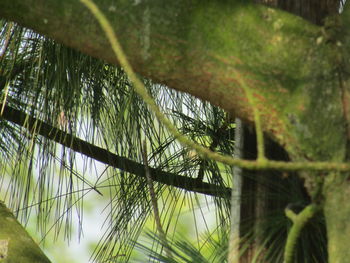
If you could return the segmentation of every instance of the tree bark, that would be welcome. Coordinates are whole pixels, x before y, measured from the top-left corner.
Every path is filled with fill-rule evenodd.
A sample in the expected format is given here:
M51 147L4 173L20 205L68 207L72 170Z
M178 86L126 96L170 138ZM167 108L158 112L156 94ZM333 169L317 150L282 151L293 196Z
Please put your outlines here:
M347 116L348 92L345 84L348 77L348 29L349 21L345 19L343 25L323 29L305 20L278 10L258 5L237 3L240 1L170 1L165 6L163 1L115 1L111 4L104 1L98 4L111 22L126 53L136 72L180 91L184 91L219 106L248 123L252 124L253 120L252 108L257 108L262 119L264 133L285 148L292 160L323 161L345 161L347 153ZM51 0L1 0L0 5L0 16L19 23L49 37L92 56L100 58L112 63L118 64L104 35L94 18L78 1L64 0L59 1ZM348 182L343 179L342 183L327 181L324 193L331 262L346 262L349 258L336 255L345 255L349 252L341 242L345 240L337 226L343 226L347 234L348 224L345 220L349 215L349 205L344 198L348 188ZM337 8L334 1L305 1L300 0L279 2L285 10L294 12L320 25L325 16L334 13ZM254 96L254 106L248 100L241 83L242 78ZM315 181L312 177L305 176L310 192ZM150 18L145 27L144 18L146 9ZM343 208L334 213L336 203ZM349 17L350 10L345 10L343 17Z
M350 256L350 252L347 245L349 243L350 227L348 220L350 217L350 207L347 197L350 192L350 186L348 178L347 180L348 175L331 174L326 177L323 189L324 207L324 212L326 220L328 243L328 262L347 262ZM279 0L269 4L292 13L300 16L308 20L313 23L321 25L325 23L325 17L332 15L336 15L339 11L340 1L334 0L285 0ZM347 74L340 72L340 80L344 95L343 105L344 119L347 127L349 119L346 116L348 110L346 106L349 99L349 89L350 87ZM348 25L350 21L348 10L344 15L343 23ZM348 63L345 64L347 53L343 59L341 71L345 71L348 67ZM347 34L343 33L345 37L340 41L348 47L349 42ZM349 149L348 146L346 150L347 160L349 157ZM264 2L264 0L256 0L259 2Z
M328 242L329 262L349 262L350 251L347 245L350 240L350 225L349 221L350 215L350 204L349 200L350 188L349 174L340 174L332 173L327 176L324 184L323 191L325 202L324 207L324 211L326 219ZM346 73L345 76L339 80L344 91L344 112L346 113L347 109L346 108L349 102L350 86L349 76ZM347 50L349 50L350 41L349 36L350 30L347 26L344 33L342 33L340 40ZM350 14L349 5L347 5L342 16L344 25L350 25ZM348 51L343 54L343 60L344 62L343 67L344 71L347 71L349 67L349 53ZM348 141L347 150L347 160L349 160L349 156L350 150ZM347 124L349 127L349 122Z
M50 261L41 250L39 247L26 231L20 224L13 215L11 211L0 201L0 261L7 263L23 262L30 263L50 263Z
M325 202L324 209L327 224L328 244L329 262L333 263L334 262L340 263L349 261L350 253L349 247L350 227L349 221L350 215L350 207L349 203L350 187L349 180L338 174L332 174L327 177L324 193Z
M321 106L314 112L316 104L309 99L314 92L318 94L321 86L331 86L331 93L337 84L333 70L331 49L322 42L316 45L316 41L320 35L319 29L313 25L291 15L258 5L250 4L241 4L234 1L215 2L191 1L178 1L170 3L165 7L163 1L154 0L135 4L131 1L117 1L112 5L100 3L100 7L110 20L135 71L143 75L177 90L184 91L219 106L247 122L253 122L252 106L237 78L243 78L255 98L255 105L259 110L265 131L287 149L290 154L299 159L303 159L305 152L303 148L308 147L307 159L319 158L314 151L316 144L324 154L323 160L342 153L334 153L344 141L338 136L331 141L325 140L309 140L316 129L320 139L342 129L339 108L325 109ZM4 0L0 2L0 16L17 22L88 54L105 60L112 63L118 63L102 30L86 8L79 1L59 0L36 1ZM146 8L151 15L147 25L150 31L148 40L144 39L145 31L144 12ZM320 129L319 122L330 123L329 129ZM314 120L313 114L319 115L317 124ZM332 99L336 100L339 94L333 93Z

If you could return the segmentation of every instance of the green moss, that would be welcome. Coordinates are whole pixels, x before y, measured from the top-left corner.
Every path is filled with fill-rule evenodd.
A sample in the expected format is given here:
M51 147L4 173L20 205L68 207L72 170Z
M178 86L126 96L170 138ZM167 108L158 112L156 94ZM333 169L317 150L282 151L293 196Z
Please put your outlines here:
M325 208L324 208L327 226L328 246L329 262L346 263L350 256L349 244L350 228L349 222L350 214L349 198L350 192L350 186L348 180L344 177L338 174L334 174L327 177L324 189L325 200Z
M196 31L191 33L189 39L194 46L202 48L204 54L210 55L215 53L215 58L223 65L220 71L232 67L245 76L254 94L258 94L257 105L264 121L265 129L274 131L272 135L281 143L286 146L288 151L296 158L318 160L341 160L344 156L344 125L341 104L341 95L333 61L334 49L319 38L321 34L321 29L304 21L297 17L268 8L253 8L248 5L236 5L230 8L225 5L207 3L198 9L193 17L193 24L201 28L200 32ZM230 86L221 87L216 87L229 93Z
M11 213L1 201L0 203L0 262L9 263L16 263L20 262L33 263L49 263L49 260L44 254L39 247L34 241L28 234L25 229L21 226Z

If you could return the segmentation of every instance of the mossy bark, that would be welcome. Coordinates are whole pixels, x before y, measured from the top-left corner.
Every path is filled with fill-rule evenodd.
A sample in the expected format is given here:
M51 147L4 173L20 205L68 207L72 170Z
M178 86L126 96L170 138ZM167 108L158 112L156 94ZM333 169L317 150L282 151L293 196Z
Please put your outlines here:
M9 263L17 263L21 262L32 263L50 263L50 261L45 255L40 248L16 219L11 212L1 201L0 204L0 262Z
M336 174L328 175L324 189L325 202L324 211L326 219L328 240L329 263L345 263L349 261L350 255L349 243L350 241L350 225L349 221L350 217L350 206L349 202L350 190L350 184L347 176Z
M323 188L324 204L324 212L326 220L328 243L329 262L344 263L348 262L350 257L350 252L348 244L350 243L350 204L349 200L350 190L350 183L348 174L331 173L331 174L326 175ZM345 155L342 160L349 161L350 153L349 143L350 139L349 127L350 123L350 113L349 109L350 97L349 64L350 30L348 26L350 21L350 11L348 4L342 15L342 19L340 28L332 33L338 44L340 53L335 56L341 62L341 66L339 74L339 85L342 91L342 104L347 140L343 147L345 151ZM339 136L339 133L332 135L335 136Z
M221 107L236 116L251 124L253 120L252 107L258 108L266 135L275 140L287 150L292 160L315 161L344 161L347 157L348 125L348 100L346 88L348 69L346 65L349 33L346 26L337 25L325 28L318 27L300 18L278 10L241 1L170 1L165 5L163 0L143 1L104 1L97 2L112 24L135 71L177 90L184 91ZM63 0L1 0L0 5L0 16L12 20L92 56L100 58L112 63L118 63L104 34L91 14L79 1ZM339 261L337 255L346 255L348 250L344 246L346 237L337 226L342 224L345 233L350 226L346 219L349 214L350 206L344 199L348 190L346 182L328 181L324 190L325 204L325 211L330 242L330 262L346 262L347 257ZM249 102L244 91L237 80L237 74L244 79L254 97L254 106ZM318 179L309 176L305 176L309 192L313 192ZM343 15L346 23L350 11L346 10ZM339 203L344 210L335 211L335 206Z
M184 91L221 107L249 123L253 122L252 107L237 80L237 74L243 77L251 90L261 115L265 131L294 155L298 155L304 137L299 137L300 130L309 130L304 125L304 120L299 120L299 115L308 106L306 87L311 79L326 72L327 79L331 69L328 64L327 53L328 49L322 41L317 45L317 40L321 33L319 28L297 17L275 9L239 1L175 1L165 4L160 0L140 1L135 4L131 1L97 1L100 7L112 24L135 71L143 75L177 90ZM18 1L2 0L0 4L0 16L19 23L90 55L101 58L112 63L118 63L103 32L94 18L80 2L67 0L61 1Z

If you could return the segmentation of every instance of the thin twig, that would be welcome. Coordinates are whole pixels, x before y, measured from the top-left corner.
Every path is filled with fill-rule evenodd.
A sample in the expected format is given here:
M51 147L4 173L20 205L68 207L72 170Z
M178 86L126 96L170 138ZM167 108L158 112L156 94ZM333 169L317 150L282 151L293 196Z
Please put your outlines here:
M288 234L284 252L284 263L292 263L297 240L299 238L301 231L307 222L321 209L319 205L313 204L311 204L306 207L298 214L296 214L291 210L287 208L285 211L286 216L293 222L292 228L290 230Z
M257 105L256 100L253 95L249 86L246 82L244 78L235 70L234 69L234 73L237 81L244 91L249 104L252 107L253 113L254 122L256 131L257 147L257 160L261 162L263 162L266 160L265 153L264 137L261 123L260 114Z
M169 258L172 258L172 254L166 236L166 234L163 229L161 222L157 200L152 178L151 178L148 164L147 155L147 149L146 140L144 140L143 143L143 149L142 154L146 177L150 195L152 206L153 211L156 225L160 238L164 246L165 250L166 253Z

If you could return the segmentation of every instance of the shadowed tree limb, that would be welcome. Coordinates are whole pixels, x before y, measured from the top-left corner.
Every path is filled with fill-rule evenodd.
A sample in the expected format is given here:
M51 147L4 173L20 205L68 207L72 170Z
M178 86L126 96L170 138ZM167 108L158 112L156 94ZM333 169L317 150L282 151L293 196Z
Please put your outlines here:
M118 169L146 178L144 165L124 157L119 156L110 152L107 150L89 143L50 125L42 121L28 115L19 110L6 106L1 117L25 128L31 132L42 136L53 141L91 158ZM229 198L231 190L230 188L223 188L216 185L203 182L200 182L194 178L178 175L149 167L150 175L154 181L186 190L213 196ZM2 108L2 104L0 104L0 108Z

